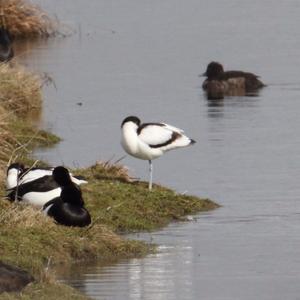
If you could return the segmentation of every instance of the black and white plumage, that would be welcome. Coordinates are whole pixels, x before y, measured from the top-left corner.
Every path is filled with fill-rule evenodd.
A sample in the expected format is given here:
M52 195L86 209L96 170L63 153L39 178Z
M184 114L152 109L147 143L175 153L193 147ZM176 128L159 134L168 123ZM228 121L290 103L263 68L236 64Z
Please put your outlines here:
M30 182L47 175L52 175L52 173L54 169L54 167L48 167L42 168L40 167L26 168L23 164L19 163L13 163L7 168L6 189L10 189L14 188L17 184L21 185L22 184ZM72 173L70 173L71 178L74 183L78 185L79 185L83 184L88 182L81 176L75 176L74 177Z
M61 166L54 168L53 177L57 184L61 187L61 191L60 196L52 200L45 204L43 208L43 212L54 219L58 223L67 226L76 226L81 227L88 226L91 222L91 218L89 213L84 207L84 203L81 192L80 188L72 182L70 175L67 169Z
M169 150L188 146L196 142L183 134L184 131L180 129L165 123L147 123L141 124L140 119L134 116L129 116L123 120L121 127L122 131L122 136L121 143L125 151L129 154L137 158L149 161L150 172L149 189L150 191L152 188L152 172L153 174L152 160L159 157Z
M8 192L7 197L12 201L16 200L31 204L36 206L41 207L46 203L51 200L55 198L60 196L61 191L61 187L59 185L54 179L52 175L54 168L25 168L22 164L14 163L9 166L7 172L6 184ZM74 183L79 185L88 182L80 178L71 175L71 178Z
M12 40L13 40L8 30L2 26L0 26L0 62L4 62L8 61L12 59L14 55L14 53L12 45Z

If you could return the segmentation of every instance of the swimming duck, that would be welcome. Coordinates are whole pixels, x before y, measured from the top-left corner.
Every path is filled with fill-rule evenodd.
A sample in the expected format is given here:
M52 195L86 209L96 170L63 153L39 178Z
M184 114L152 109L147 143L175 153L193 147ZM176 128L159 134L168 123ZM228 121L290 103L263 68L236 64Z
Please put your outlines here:
M149 187L150 191L152 188L152 175L153 171L152 160L161 156L166 152L173 149L184 147L194 144L196 142L183 134L184 131L180 129L165 123L147 123L141 124L140 119L135 116L129 116L123 120L121 127L122 133L122 138L121 143L125 151L132 156L141 159L149 161L149 170L150 174Z
M216 62L210 62L207 67L206 72L201 75L208 77L203 83L202 88L206 91L208 99L222 99L225 95L232 96L241 96L256 91L266 85L257 78L260 77L252 73L240 71L224 71L223 67L220 63Z
M61 187L61 191L60 196L50 201L43 206L43 212L54 219L58 223L67 226L76 226L81 227L88 226L91 222L91 218L89 213L84 207L84 202L82 197L81 190L72 181L69 173L67 169L61 166L57 166L53 171L53 177L57 184Z
M16 200L31 204L36 206L41 207L46 203L51 200L55 198L60 196L61 191L61 187L59 185L54 179L52 175L54 168L34 168L30 169L26 168L22 164L18 163L14 163L9 166L7 172L6 186L7 186L8 193L7 197L12 201ZM76 184L79 185L87 182L80 177L70 176L71 180Z
M12 45L12 40L13 40L8 30L2 26L0 28L0 62L4 62L8 61L12 59L14 55L14 53Z

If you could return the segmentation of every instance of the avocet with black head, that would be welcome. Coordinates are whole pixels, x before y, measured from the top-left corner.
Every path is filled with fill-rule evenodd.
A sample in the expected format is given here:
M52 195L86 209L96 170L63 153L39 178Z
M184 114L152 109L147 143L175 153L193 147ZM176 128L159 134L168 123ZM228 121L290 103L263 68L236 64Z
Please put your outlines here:
M25 168L22 164L14 163L9 166L7 171L7 175L6 184L8 192L8 198L13 201L16 200L25 202L36 206L41 207L46 203L54 198L59 197L61 192L61 188L57 182L53 178L52 174L54 168ZM79 177L71 176L71 179L74 183L79 185L88 182Z
M44 205L43 210L47 215L55 219L57 223L67 226L76 226L81 227L88 226L91 222L91 218L89 213L84 207L84 202L82 197L81 190L72 181L69 173L67 169L61 166L54 168L53 174L53 178L61 188L61 192L60 196L50 201Z
M121 127L122 131L122 136L121 143L125 151L129 154L137 158L149 161L149 170L150 174L149 187L150 191L152 188L152 177L153 171L152 160L159 157L169 150L188 146L196 142L182 133L185 131L165 123L147 123L141 124L140 119L134 116L129 116L123 120Z

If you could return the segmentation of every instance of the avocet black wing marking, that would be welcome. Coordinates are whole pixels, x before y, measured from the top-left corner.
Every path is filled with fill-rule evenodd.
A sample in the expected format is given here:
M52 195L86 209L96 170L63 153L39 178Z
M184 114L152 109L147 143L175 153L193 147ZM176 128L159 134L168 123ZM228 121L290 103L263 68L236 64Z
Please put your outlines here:
M18 199L20 199L21 201L22 196L30 192L46 192L53 189L58 188L59 186L55 181L52 176L45 175L45 176L39 178L34 181L28 182L20 185L9 190L8 191L7 197L14 201L16 194L18 195Z
M177 128L167 124L163 123L145 123L140 126L137 131L140 139L141 140L147 144L152 148L157 148L166 146L170 144L174 141L181 136L181 134L183 131Z

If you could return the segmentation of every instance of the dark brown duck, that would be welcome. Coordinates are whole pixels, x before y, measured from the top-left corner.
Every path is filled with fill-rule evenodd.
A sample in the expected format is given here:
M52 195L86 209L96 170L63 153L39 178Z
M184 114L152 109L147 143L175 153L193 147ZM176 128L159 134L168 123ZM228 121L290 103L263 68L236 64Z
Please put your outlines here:
M240 71L224 71L223 67L220 63L216 62L210 62L207 67L206 72L202 75L208 77L203 83L202 87L206 92L209 99L222 99L225 95L230 96L242 96L255 91L265 86L263 82L259 80L259 76L252 73Z

